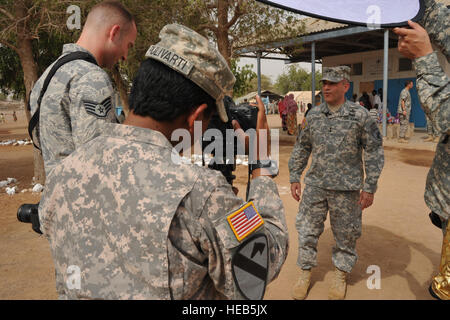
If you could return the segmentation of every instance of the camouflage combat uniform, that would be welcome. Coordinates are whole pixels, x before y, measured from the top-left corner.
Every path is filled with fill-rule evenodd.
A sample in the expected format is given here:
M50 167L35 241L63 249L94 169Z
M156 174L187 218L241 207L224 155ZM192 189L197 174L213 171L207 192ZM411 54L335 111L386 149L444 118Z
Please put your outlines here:
M62 161L50 172L40 206L41 229L48 238L55 263L57 290L60 298L153 299L238 299L244 297L239 280L248 284L252 280L245 276L236 281L232 271L232 259L237 249L245 248L243 235L238 237L228 220L245 202L235 195L231 187L220 172L190 164L184 164L168 139L161 132L133 126L103 123L101 127L101 135L80 147ZM165 64L195 83L216 100L216 108L222 120L227 120L223 102L223 93L233 88L235 79L225 60L206 38L183 26L172 24L164 27L160 34L161 42L151 46L146 55ZM288 238L283 207L276 185L270 177L261 176L251 180L249 198L264 221L257 229L246 226L246 241L255 235L265 235L267 239L268 264L266 282L276 278L287 256ZM70 286L72 266L77 266L81 275L79 288ZM238 219L240 228L243 220Z
M318 239L324 228L324 222L329 210L332 230L337 244L333 249L333 263L339 269L346 272L351 271L357 259L355 247L356 241L361 236L361 208L357 203L359 199L360 189L373 194L377 188L377 181L384 163L384 155L382 145L382 139L377 126L367 110L359 105L347 100L337 112L331 113L326 103L314 108L307 114L305 126L296 142L289 161L290 183L299 182L302 174L307 165L310 154L313 160L304 180L305 186L296 221L299 240L299 250L297 264L303 269L309 269L316 266L316 250ZM363 183L363 158L364 160L366 176Z
M450 216L450 151L449 142L450 126L450 81L440 65L436 53L434 52L428 55L415 59L413 63L417 74L417 87L421 105L427 115L431 121L436 132L441 136L436 149L436 154L427 177L425 192L425 202L430 209L441 217L443 224L444 239L442 249L440 272L433 280L432 289L441 299L450 299L450 223L448 223ZM424 17L421 23L427 31L433 43L439 47L449 60L450 54L450 22L449 18L450 10L444 5L431 0L425 0L426 9Z
M171 144L161 133L147 129L117 124L105 124L101 136L79 148L63 161L50 173L40 209L41 229L48 237L55 262L57 291L61 298L154 299L229 299L240 298L231 273L231 259L233 250L240 245L226 219L229 214L243 205L244 201L235 195L230 186L220 172L190 164L176 164L170 161L174 151ZM258 232L268 235L270 252L269 280L276 277L286 257L288 240L282 202L275 183L271 178L262 176L252 180L249 195L265 222ZM67 270L73 264L81 269L81 290L70 290L66 284L70 277Z
M399 134L399 138L405 138L408 129L410 116L411 112L411 96L409 91L408 88L404 88L401 92L400 94L397 113L398 113L400 122ZM405 111L406 111L406 115L403 114L402 103L402 101L404 101Z
M101 122L117 122L112 98L114 93L108 74L98 66L83 60L74 60L60 67L53 77L41 102L39 128L38 127L40 147L42 151L46 175L62 159L67 156L77 148L98 135L97 124ZM31 113L36 111L38 98L44 81L53 64L47 69L35 84L30 96ZM64 44L62 56L77 51L90 52L76 44Z

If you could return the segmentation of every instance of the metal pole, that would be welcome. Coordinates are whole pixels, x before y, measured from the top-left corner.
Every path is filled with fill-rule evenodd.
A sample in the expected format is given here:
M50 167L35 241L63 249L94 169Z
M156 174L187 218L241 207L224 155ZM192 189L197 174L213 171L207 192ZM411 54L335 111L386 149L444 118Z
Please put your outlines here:
M389 29L386 29L384 33L384 58L383 65L384 63L383 70L383 104L382 125L382 131L383 137L386 137L387 133L387 124L386 113L387 109L388 77L388 62L389 40Z
M257 58L257 78L258 94L261 98L261 53L259 50L256 54Z
M312 106L315 106L315 80L316 82L315 75L315 42L312 42L311 47L311 59L312 67L311 65L312 79L312 86L311 84L312 92Z

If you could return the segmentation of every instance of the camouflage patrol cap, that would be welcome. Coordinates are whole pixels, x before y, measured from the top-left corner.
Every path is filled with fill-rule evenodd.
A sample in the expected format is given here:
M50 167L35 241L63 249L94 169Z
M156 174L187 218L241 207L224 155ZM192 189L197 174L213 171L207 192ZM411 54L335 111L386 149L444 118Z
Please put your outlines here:
M196 84L212 97L216 100L217 111L222 121L227 122L228 118L223 101L225 95L231 95L232 90L235 82L235 78L226 61L214 46L204 37L192 30L182 25L176 24L170 24L163 27L159 35L161 40L155 45L151 45L145 56L159 61L185 76Z
M350 81L350 74L351 70L350 67L346 66L337 66L335 67L327 67L323 68L321 81L327 80L328 81L337 83L338 82L342 81L344 79L348 79L346 80Z

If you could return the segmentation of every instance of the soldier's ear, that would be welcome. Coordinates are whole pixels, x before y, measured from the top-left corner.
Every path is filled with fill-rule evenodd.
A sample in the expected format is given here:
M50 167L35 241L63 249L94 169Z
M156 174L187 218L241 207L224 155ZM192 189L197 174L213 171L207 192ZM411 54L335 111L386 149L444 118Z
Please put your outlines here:
M201 104L196 108L190 111L190 112L187 118L188 126L190 132L193 133L194 129L194 122L197 121L205 121L205 114L204 114L207 107L207 104Z
M121 27L118 25L113 25L110 30L108 36L109 34L109 39L113 42L114 42L118 39L119 39L120 34L121 30Z

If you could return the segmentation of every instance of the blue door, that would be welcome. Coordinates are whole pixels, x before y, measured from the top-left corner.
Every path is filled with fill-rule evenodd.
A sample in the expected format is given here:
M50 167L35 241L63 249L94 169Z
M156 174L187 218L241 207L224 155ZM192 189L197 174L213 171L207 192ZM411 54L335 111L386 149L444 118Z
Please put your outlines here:
M411 97L412 109L410 118L410 122L414 122L416 128L417 127L424 128L426 125L426 121L424 112L422 109L420 104L416 87L416 78L404 78L400 79L388 79L388 102L387 106L389 111L393 116L397 116L397 110L400 93L405 86L405 80L413 80L414 86L410 91ZM377 90L383 86L383 80L376 80L374 83L375 90Z
M347 100L351 100L353 95L353 82L350 82L350 87L346 94L345 93L345 97Z

